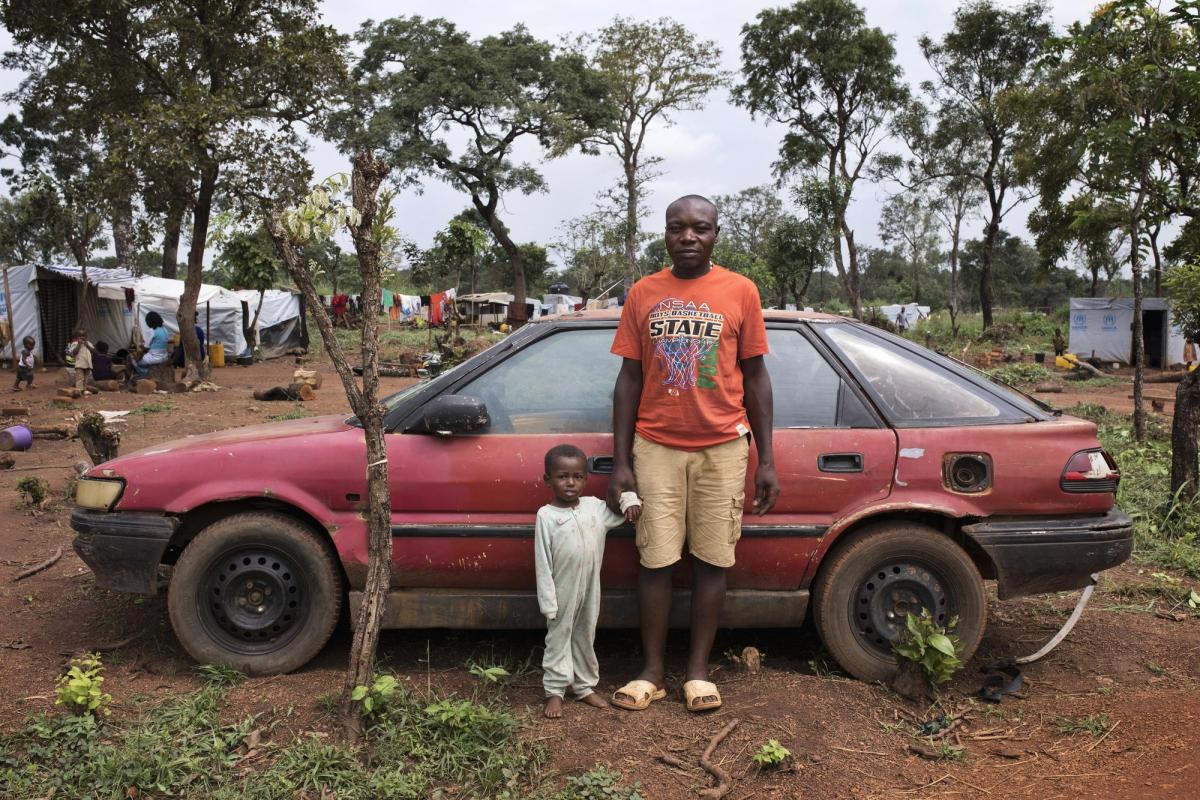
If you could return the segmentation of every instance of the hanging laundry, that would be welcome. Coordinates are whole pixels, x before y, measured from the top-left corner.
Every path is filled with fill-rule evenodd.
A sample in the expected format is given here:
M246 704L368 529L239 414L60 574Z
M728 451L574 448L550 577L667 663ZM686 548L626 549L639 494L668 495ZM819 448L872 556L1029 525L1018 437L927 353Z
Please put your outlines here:
M401 313L404 319L408 319L420 313L421 307L421 300L419 296L407 295L398 295L400 302Z
M444 293L438 293L430 296L429 315L429 323L432 325L439 325L443 324L443 311Z

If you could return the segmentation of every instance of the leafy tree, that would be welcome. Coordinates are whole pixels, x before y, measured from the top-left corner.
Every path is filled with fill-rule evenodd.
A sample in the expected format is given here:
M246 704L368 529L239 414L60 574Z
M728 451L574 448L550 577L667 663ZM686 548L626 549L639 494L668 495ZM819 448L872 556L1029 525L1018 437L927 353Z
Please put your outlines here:
M622 281L626 271L624 247L627 242L624 235L625 229L621 215L602 205L589 213L567 221L560 228L560 239L551 246L559 253L566 268L562 277L578 291L584 302Z
M924 268L936 262L939 256L939 239L936 231L937 223L930 198L919 191L893 196L883 207L880 220L880 235L884 242L898 247L903 251L908 262L911 278L911 302L922 303L921 274Z
M589 141L613 153L621 163L624 210L623 229L626 291L632 286L637 277L636 249L645 183L655 176L654 168L662 159L642 154L647 132L652 124L671 125L674 112L701 109L707 95L726 84L727 74L720 69L721 53L715 42L700 40L686 27L668 18L646 23L619 17L597 33L580 37L576 46L610 85L613 118L590 134Z
M225 272L228 281L225 285L235 289L248 289L258 291L259 297L251 319L244 330L248 344L252 347L257 343L257 326L265 296L265 291L274 287L281 267L278 255L267 231L261 228L250 232L237 232L225 240L216 266Z
M349 133L348 145L364 142L382 146L390 162L409 164L438 177L467 194L511 264L514 305L510 311L517 322L524 322L527 285L525 254L499 217L500 202L507 191L526 193L545 190L545 180L532 164L516 161L513 151L518 142L533 140L551 157L567 152L611 116L607 102L607 83L576 54L558 52L551 44L535 39L522 26L475 41L446 20L401 17L363 26L358 36L365 50L354 72L357 81L351 105L338 124ZM356 120L370 115L371 126L358 126Z
M721 229L720 237L728 246L762 259L766 254L766 241L773 229L785 219L782 201L770 185L749 187L732 195L718 195L713 200L718 209Z
M935 103L938 120L937 139L952 148L959 148L962 155L950 161L940 173L976 181L986 200L982 258L979 274L979 300L985 329L993 324L993 263L998 234L1004 217L1023 198L1010 195L1017 182L1013 151L1019 116L1010 98L1032 82L1037 61L1052 33L1044 0L1035 0L1011 9L1002 8L990 0L972 0L956 9L953 28L938 42L927 36L920 38L920 47L936 78L923 86Z
M34 263L47 264L56 261L63 250L63 241L56 231L59 210L56 195L46 186L35 186L14 196L0 198L0 262L13 265Z
M1145 412L1142 406L1144 350L1142 318L1144 237L1166 216L1169 195L1163 177L1172 163L1169 155L1178 147L1188 147L1192 158L1199 143L1196 131L1181 137L1178 122L1186 119L1196 101L1195 73L1189 68L1196 44L1189 30L1141 0L1121 0L1098 8L1087 25L1075 22L1055 45L1054 55L1046 64L1046 81L1028 97L1022 171L1041 191L1043 208L1052 216L1068 195L1087 196L1094 212L1107 215L1116 209L1130 242L1130 266L1133 287L1134 433L1138 441L1145 437Z
M786 306L789 294L797 306L802 306L815 271L827 262L829 251L828 227L811 219L801 220L791 216L785 216L766 234L766 267L778 295L778 304L781 309Z
M787 8L762 10L754 23L742 28L742 70L744 82L735 89L735 100L757 114L787 125L776 168L780 175L798 171L820 179L831 215L834 261L847 298L856 317L862 317L858 248L846 215L856 184L864 175L876 150L887 135L886 122L906 97L891 37L866 25L864 11L850 0L802 0Z
M457 287L461 286L464 273L466 277L469 293L475 293L479 276L489 250L488 232L474 221L479 215L472 209L451 220L446 227L435 234L433 247L424 255L424 263L431 274L426 275L426 282L447 280Z

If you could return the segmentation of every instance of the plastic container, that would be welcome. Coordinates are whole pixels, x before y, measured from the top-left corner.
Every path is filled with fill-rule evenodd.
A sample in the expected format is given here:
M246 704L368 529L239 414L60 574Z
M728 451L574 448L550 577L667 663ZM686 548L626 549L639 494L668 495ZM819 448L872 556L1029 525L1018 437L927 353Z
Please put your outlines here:
M31 429L25 426L18 425L7 428L0 432L0 450L9 451L23 451L28 450L32 446L33 438Z
M208 356L211 367L225 367L225 358L224 347L222 343L213 343L208 345Z

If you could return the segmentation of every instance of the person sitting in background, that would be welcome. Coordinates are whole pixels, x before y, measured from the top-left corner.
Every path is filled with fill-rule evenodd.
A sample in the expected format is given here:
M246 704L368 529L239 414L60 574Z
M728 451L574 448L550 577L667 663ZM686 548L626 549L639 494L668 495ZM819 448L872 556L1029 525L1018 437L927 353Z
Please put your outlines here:
M174 367L181 368L185 367L185 353L181 335L179 341L175 346L171 354L171 362ZM207 357L206 344L206 338L203 330L200 325L196 325L195 330L199 344L199 348L202 362Z
M117 364L113 357L109 355L109 345L104 341L98 341L95 345L94 352L92 356L92 376L95 381L119 380L123 378L125 369L123 365Z
M134 371L139 377L148 374L150 366L166 363L170 357L168 349L168 339L169 335L162 318L156 311L149 311L146 316L146 324L152 332L146 351L141 358L133 362Z

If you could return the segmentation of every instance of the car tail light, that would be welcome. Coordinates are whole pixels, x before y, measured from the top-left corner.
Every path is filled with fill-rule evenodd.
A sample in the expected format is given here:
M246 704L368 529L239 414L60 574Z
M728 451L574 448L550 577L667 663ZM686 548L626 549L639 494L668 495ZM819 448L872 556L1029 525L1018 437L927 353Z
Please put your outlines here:
M1077 452L1071 457L1062 473L1060 484L1062 491L1072 493L1092 493L1115 492L1120 478L1118 467L1112 456L1102 449L1097 449Z

